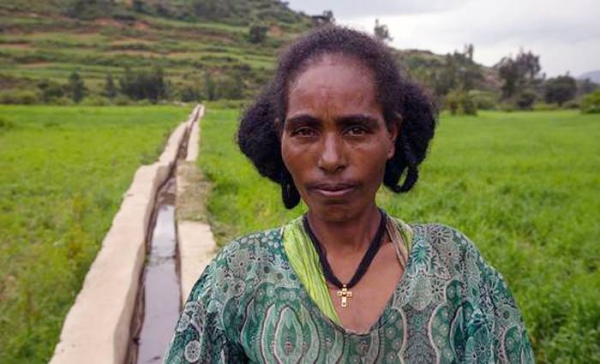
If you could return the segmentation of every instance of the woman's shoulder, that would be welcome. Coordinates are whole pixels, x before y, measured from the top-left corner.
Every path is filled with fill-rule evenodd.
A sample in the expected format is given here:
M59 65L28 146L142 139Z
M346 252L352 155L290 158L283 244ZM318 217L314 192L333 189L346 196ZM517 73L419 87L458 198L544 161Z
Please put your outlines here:
M256 269L257 266L264 265L267 261L281 260L281 244L282 228L278 227L261 231L254 232L237 237L226 244L216 255L213 260L212 264L222 269L226 270L230 273L239 278L244 278L250 270Z
M414 224L410 224L413 234L413 245L416 244L428 245L435 249L446 247L454 247L464 252L470 251L468 252L479 254L475 245L466 235L456 228L440 223L416 223Z
M226 244L219 252L220 255L228 255L235 254L235 252L242 250L253 250L268 249L274 247L280 243L282 231L282 227L278 227L254 232L239 236Z
M442 270L447 270L451 276L461 276L466 273L471 274L480 274L488 270L488 265L484 260L476 245L464 234L456 228L447 225L436 223L428 223L424 224L410 224L413 233L412 242L412 256L431 263L432 267Z
M210 287L214 294L224 293L229 285L248 280L256 276L263 266L272 262L281 260L277 253L281 245L281 228L275 228L256 232L240 236L232 240L226 244L219 250L205 269L197 281L192 292L193 295L198 295L198 292L205 290L205 287Z

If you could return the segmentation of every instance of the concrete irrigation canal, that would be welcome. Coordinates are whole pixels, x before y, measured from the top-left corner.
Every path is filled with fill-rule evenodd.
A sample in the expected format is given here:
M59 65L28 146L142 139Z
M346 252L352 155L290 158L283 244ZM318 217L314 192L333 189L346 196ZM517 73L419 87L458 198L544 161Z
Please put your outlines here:
M104 239L100 250L85 279L84 284L66 318L51 364L82 363L137 363L141 364L162 362L164 353L172 334L181 305L191 290L194 283L214 253L215 243L208 225L192 221L180 221L176 219L176 200L186 198L186 173L179 172L194 169L199 147L199 126L204 110L199 104L192 112L188 120L179 125L170 137L163 153L155 164L139 168L107 235Z

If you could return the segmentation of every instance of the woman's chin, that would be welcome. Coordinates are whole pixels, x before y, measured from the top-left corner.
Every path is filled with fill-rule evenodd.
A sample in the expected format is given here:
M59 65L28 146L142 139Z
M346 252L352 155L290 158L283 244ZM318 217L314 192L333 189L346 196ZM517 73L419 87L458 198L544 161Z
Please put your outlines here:
M338 224L352 222L356 220L361 215L362 209L351 201L330 201L326 203L313 203L307 204L309 208L309 214L311 215L311 219L317 219L326 223L333 223Z

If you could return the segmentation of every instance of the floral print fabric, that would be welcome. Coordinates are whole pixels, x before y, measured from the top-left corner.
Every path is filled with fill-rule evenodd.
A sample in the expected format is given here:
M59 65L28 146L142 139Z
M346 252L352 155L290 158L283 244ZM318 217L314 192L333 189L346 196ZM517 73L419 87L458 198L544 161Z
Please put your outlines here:
M378 321L366 334L352 334L326 317L308 295L290 265L282 245L281 228L245 236L232 242L222 250L207 268L194 287L177 324L165 363L394 363L533 363L533 355L520 313L501 275L486 263L474 246L463 234L446 225L411 225L413 233L412 248L404 275Z

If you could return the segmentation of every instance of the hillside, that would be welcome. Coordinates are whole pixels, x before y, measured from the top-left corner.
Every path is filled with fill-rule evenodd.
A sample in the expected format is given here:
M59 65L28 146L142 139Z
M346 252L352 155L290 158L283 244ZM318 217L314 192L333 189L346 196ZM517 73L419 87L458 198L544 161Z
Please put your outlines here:
M588 79L593 82L597 84L600 84L600 70L596 70L594 71L590 71L583 74L577 77L579 80L583 80Z
M251 24L257 16L264 17L263 23L268 27L266 39L257 46L248 40L249 26L241 24L229 24L226 18L215 21L190 19L186 20L174 19L182 10L183 1L169 2L169 8L162 11L163 15L152 14L156 9L149 0L138 13L127 4L112 5L109 9L98 9L94 12L89 11L82 17L67 16L72 7L70 1L51 0L40 2L31 2L31 7L27 10L26 2L3 2L0 7L0 71L4 85L21 88L43 79L64 83L72 72L77 69L89 88L97 91L103 84L107 72L118 78L126 67L141 69L159 66L164 69L171 84L171 89L177 92L204 83L206 74L213 75L217 84L233 83L234 74L242 78L246 89L252 89L253 84L264 82L265 75L273 66L273 56L281 45L299 32L309 29L311 24L310 18L280 7L247 12L245 17L238 17L238 22ZM276 3L268 0L253 3ZM284 20L276 21L279 16Z
M0 85L10 97L19 94L12 91L28 90L39 96L40 89L63 88L72 72L78 71L91 95L101 95L107 74L111 74L118 86L126 68L149 71L160 66L166 77L169 99L188 101L210 98L248 98L268 78L273 69L275 56L282 45L313 26L311 17L290 10L285 2L274 0L128 0L124 1L110 0L5 0L0 3ZM399 59L416 78L431 78L432 73L444 63L444 58L429 51L397 51ZM494 70L484 68L485 80L484 89L497 89L497 76ZM252 38L251 30L258 30L258 38Z

